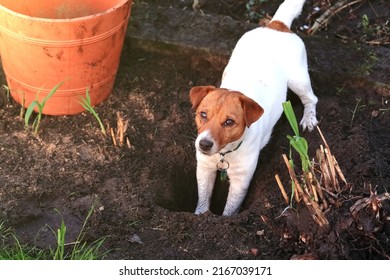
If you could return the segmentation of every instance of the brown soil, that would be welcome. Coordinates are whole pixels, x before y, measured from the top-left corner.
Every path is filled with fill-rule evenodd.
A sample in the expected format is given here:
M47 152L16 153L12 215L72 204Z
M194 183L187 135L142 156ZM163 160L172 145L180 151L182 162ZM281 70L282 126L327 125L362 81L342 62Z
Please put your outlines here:
M271 141L261 153L257 170L240 214L233 217L220 217L228 189L227 184L217 183L211 213L199 216L193 214L197 199L195 172L196 166L194 143L196 132L188 94L192 85L218 85L222 70L194 64L189 56L170 56L147 52L131 46L131 42L126 41L113 94L96 109L104 123L116 129L118 111L129 125L126 134L132 146L115 147L110 137L103 137L94 118L86 113L75 116L54 117L44 116L38 138L24 128L24 122L19 116L20 108L2 92L0 98L0 220L15 228L22 241L45 248L56 243L54 237L46 225L58 227L61 219L56 209L62 214L69 231L68 241L74 240L91 206L96 205L87 229L87 238L92 241L107 236L108 259L289 259L294 255L308 254L321 259L390 259L390 200L384 200L376 217L369 205L353 217L349 208L361 198L370 196L370 185L377 194L384 194L390 185L390 119L388 98L369 88L328 87L313 80L314 91L319 98L318 113L321 128L351 187L339 195L326 215L330 223L329 229L321 230L302 206L283 212L286 207L273 176L278 172L286 187L290 181L281 155L290 151L286 135L292 133L284 116L276 125ZM321 142L319 135L313 132L302 134L308 140L312 156ZM295 96L290 94L297 116L302 116L302 106ZM0 83L5 84L4 74L0 71Z

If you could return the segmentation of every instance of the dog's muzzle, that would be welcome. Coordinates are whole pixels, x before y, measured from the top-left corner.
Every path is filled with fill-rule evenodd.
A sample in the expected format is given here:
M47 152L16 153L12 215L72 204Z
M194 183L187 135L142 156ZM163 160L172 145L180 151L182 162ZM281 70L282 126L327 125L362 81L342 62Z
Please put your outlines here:
M210 134L209 131L205 131L198 135L198 136L195 143L196 149L200 152L205 155L212 155L218 152L218 144L215 140Z

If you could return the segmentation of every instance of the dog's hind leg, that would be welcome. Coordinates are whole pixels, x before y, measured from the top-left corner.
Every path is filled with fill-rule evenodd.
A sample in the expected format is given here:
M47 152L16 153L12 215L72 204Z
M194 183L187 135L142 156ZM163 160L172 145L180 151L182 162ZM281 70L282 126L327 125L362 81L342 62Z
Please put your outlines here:
M310 131L314 129L318 123L316 116L316 106L318 99L313 92L308 71L306 53L304 46L302 46L301 56L291 56L294 61L290 61L288 68L288 87L299 97L301 101L304 106L304 111L302 119L300 123L304 131L306 128Z
M300 123L303 130L307 129L311 131L317 126L318 122L316 115L316 106L318 99L314 94L310 83L304 83L296 81L290 81L289 84L289 88L296 94L297 94L301 101L304 106L304 111L302 119Z

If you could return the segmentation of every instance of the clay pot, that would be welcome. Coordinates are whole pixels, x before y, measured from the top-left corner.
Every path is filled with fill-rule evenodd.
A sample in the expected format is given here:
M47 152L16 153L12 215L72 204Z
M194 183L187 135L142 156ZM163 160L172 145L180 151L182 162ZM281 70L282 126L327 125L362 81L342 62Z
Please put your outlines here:
M65 115L76 114L85 110L79 102L85 95L88 87L92 105L97 105L108 97L112 90L114 84L131 9L132 0L50 0L28 1L0 0L0 53L3 67L12 96L18 103L23 104L27 107L34 100L41 100L50 93L51 89L60 82L64 82L56 92L46 103L42 113L52 115Z

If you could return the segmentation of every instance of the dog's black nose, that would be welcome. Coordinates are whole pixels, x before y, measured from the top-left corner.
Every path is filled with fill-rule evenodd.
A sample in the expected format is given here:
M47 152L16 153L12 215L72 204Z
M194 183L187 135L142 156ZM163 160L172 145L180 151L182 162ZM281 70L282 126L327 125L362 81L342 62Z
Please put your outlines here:
M204 151L208 151L212 148L213 144L213 142L209 140L205 139L201 139L203 140L200 140L199 144L200 148Z

